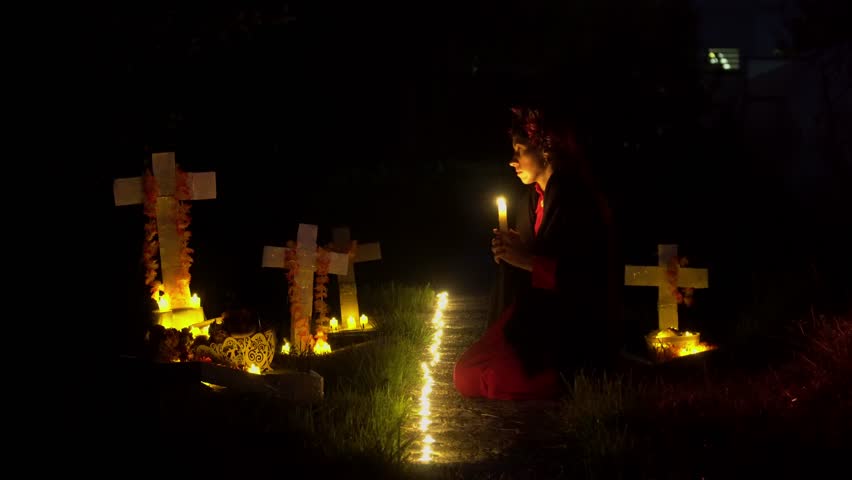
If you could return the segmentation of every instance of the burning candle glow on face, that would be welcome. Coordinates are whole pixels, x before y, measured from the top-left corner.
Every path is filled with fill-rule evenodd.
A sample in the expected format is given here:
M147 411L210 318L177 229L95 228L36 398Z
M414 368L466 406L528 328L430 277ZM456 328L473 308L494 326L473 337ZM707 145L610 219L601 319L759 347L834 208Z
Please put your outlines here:
M506 201L505 197L501 196L497 198L498 214L499 226L499 230L503 232L508 232L507 214L507 210Z

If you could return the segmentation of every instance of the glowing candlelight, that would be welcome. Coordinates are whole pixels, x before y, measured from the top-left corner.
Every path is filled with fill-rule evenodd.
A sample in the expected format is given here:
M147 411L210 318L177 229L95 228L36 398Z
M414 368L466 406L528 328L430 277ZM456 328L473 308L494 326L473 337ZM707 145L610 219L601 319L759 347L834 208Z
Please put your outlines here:
M368 318L366 315L362 314L360 317L360 324L362 329L363 329L367 328L368 322Z
M336 332L338 330L339 326L338 320L335 318L333 316L330 320L329 324L332 331L332 332Z
M159 298L157 301L159 308L160 311L166 311L170 310L170 304L169 297L167 293L163 293Z
M287 339L284 339L284 342L281 348L281 353L289 355L290 353L290 349L291 347Z
M329 344L325 341L321 333L317 337L313 349L314 354L319 355L327 354L331 353L331 348Z
M507 212L506 199L502 196L497 198L499 229L502 232L508 232Z
M355 329L356 327L356 322L354 316L352 316L350 315L347 320L347 328L350 329Z
M191 334L195 337L201 336L205 336L209 335L209 322L204 322L207 324L199 325L191 325Z
M201 301L197 294L198 293L193 293L190 299L190 307L195 308L200 308L201 306Z
M261 374L261 370L260 369L257 365L253 364L252 363L248 370L249 373L256 374Z
M435 317L439 319L442 317L442 312L448 305L448 292L442 292L438 294L438 310Z
M432 342L428 350L431 357L430 361L421 363L423 374L423 386L421 390L420 400L419 421L417 425L419 429L423 434L421 455L419 461L425 463L431 462L434 451L432 447L436 440L428 433L428 428L431 423L431 404L429 398L435 384L434 379L431 374L430 366L435 366L439 361L439 351L444 326L443 311L448 306L448 292L442 292L437 295L437 307L432 322L434 328Z

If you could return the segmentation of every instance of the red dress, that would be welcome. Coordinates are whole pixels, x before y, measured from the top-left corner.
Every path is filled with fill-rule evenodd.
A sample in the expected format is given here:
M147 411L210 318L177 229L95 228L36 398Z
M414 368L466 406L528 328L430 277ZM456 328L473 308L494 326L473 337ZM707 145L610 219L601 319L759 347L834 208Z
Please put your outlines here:
M480 397L501 400L518 400L551 399L558 396L560 388L559 373L556 369L549 368L530 377L525 374L518 356L506 340L503 331L507 321L513 316L515 305L510 305L496 322L488 328L483 337L468 348L456 363L453 376L454 384L458 392L464 396L473 398ZM535 278L552 277L554 268L549 268L548 259L535 259L533 267L533 283L554 284L552 279L536 281ZM537 234L543 215L543 192L536 186L540 199L536 209L535 231Z

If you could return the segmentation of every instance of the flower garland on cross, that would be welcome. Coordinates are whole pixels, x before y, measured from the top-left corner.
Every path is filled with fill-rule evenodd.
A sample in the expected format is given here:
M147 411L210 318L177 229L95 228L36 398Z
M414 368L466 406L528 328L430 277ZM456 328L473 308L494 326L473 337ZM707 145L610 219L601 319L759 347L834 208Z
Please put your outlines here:
M296 243L292 241L288 241L286 245L288 247L285 253L285 268L287 269L288 293L290 308L290 313L293 335L291 342L297 345L312 345L313 341L310 331L310 323L306 315L300 299L300 290L296 280L299 270L299 265L297 257Z
M142 261L145 268L145 284L151 288L151 298L160 305L169 303L169 294L165 291L161 280L157 278L160 265L158 260L159 250L159 243L157 221L157 199L159 195L159 187L151 169L147 169L143 176L144 201L143 206L143 212L147 219L144 229L145 233L144 237ZM190 298L190 268L193 262L192 255L194 251L188 246L191 235L189 228L191 222L189 202L181 200L190 198L191 194L188 174L176 165L176 189L175 196L178 200L176 213L177 229L179 240L179 247L180 267L177 281L179 292L171 292Z
M145 275L145 284L151 288L151 296L155 301L159 300L160 293L162 289L162 283L157 279L159 266L158 258L159 248L159 243L157 235L156 200L159 193L159 188L153 173L148 169L143 176L144 199L143 208L143 213L148 218L144 228L145 234L143 245L143 264L146 270Z
M682 288L678 287L678 276L680 268L687 266L688 262L686 257L673 256L669 261L666 267L666 281L670 292L675 298L678 304L683 304L688 307L693 305L694 287L689 287Z
M291 321L294 327L294 343L308 346L312 349L319 344L323 351L317 353L326 353L328 350L326 342L326 334L329 329L328 306L325 300L328 296L329 270L330 260L329 249L318 247L316 273L314 281L314 299L313 310L316 315L315 323L316 337L312 336L310 330L310 322L300 298L300 288L296 281L298 277L299 269L296 250L297 244L288 240L285 255L285 266L287 273Z
M314 285L314 311L316 315L316 332L317 342L324 342L329 328L328 306L325 300L328 296L329 270L330 261L329 250L318 246L317 267Z

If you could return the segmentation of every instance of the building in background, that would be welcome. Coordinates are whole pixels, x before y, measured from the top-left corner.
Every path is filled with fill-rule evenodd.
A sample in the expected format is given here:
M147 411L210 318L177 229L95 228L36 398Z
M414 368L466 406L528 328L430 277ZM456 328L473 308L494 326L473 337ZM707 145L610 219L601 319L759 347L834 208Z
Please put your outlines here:
M704 81L713 102L704 121L707 126L730 122L754 159L754 164L761 174L777 178L788 192L807 197L820 194L827 185L849 177L852 160L852 73L852 42L846 41L794 53L782 47L796 42L788 25L800 13L794 0L693 0L700 19L699 36L706 65Z

